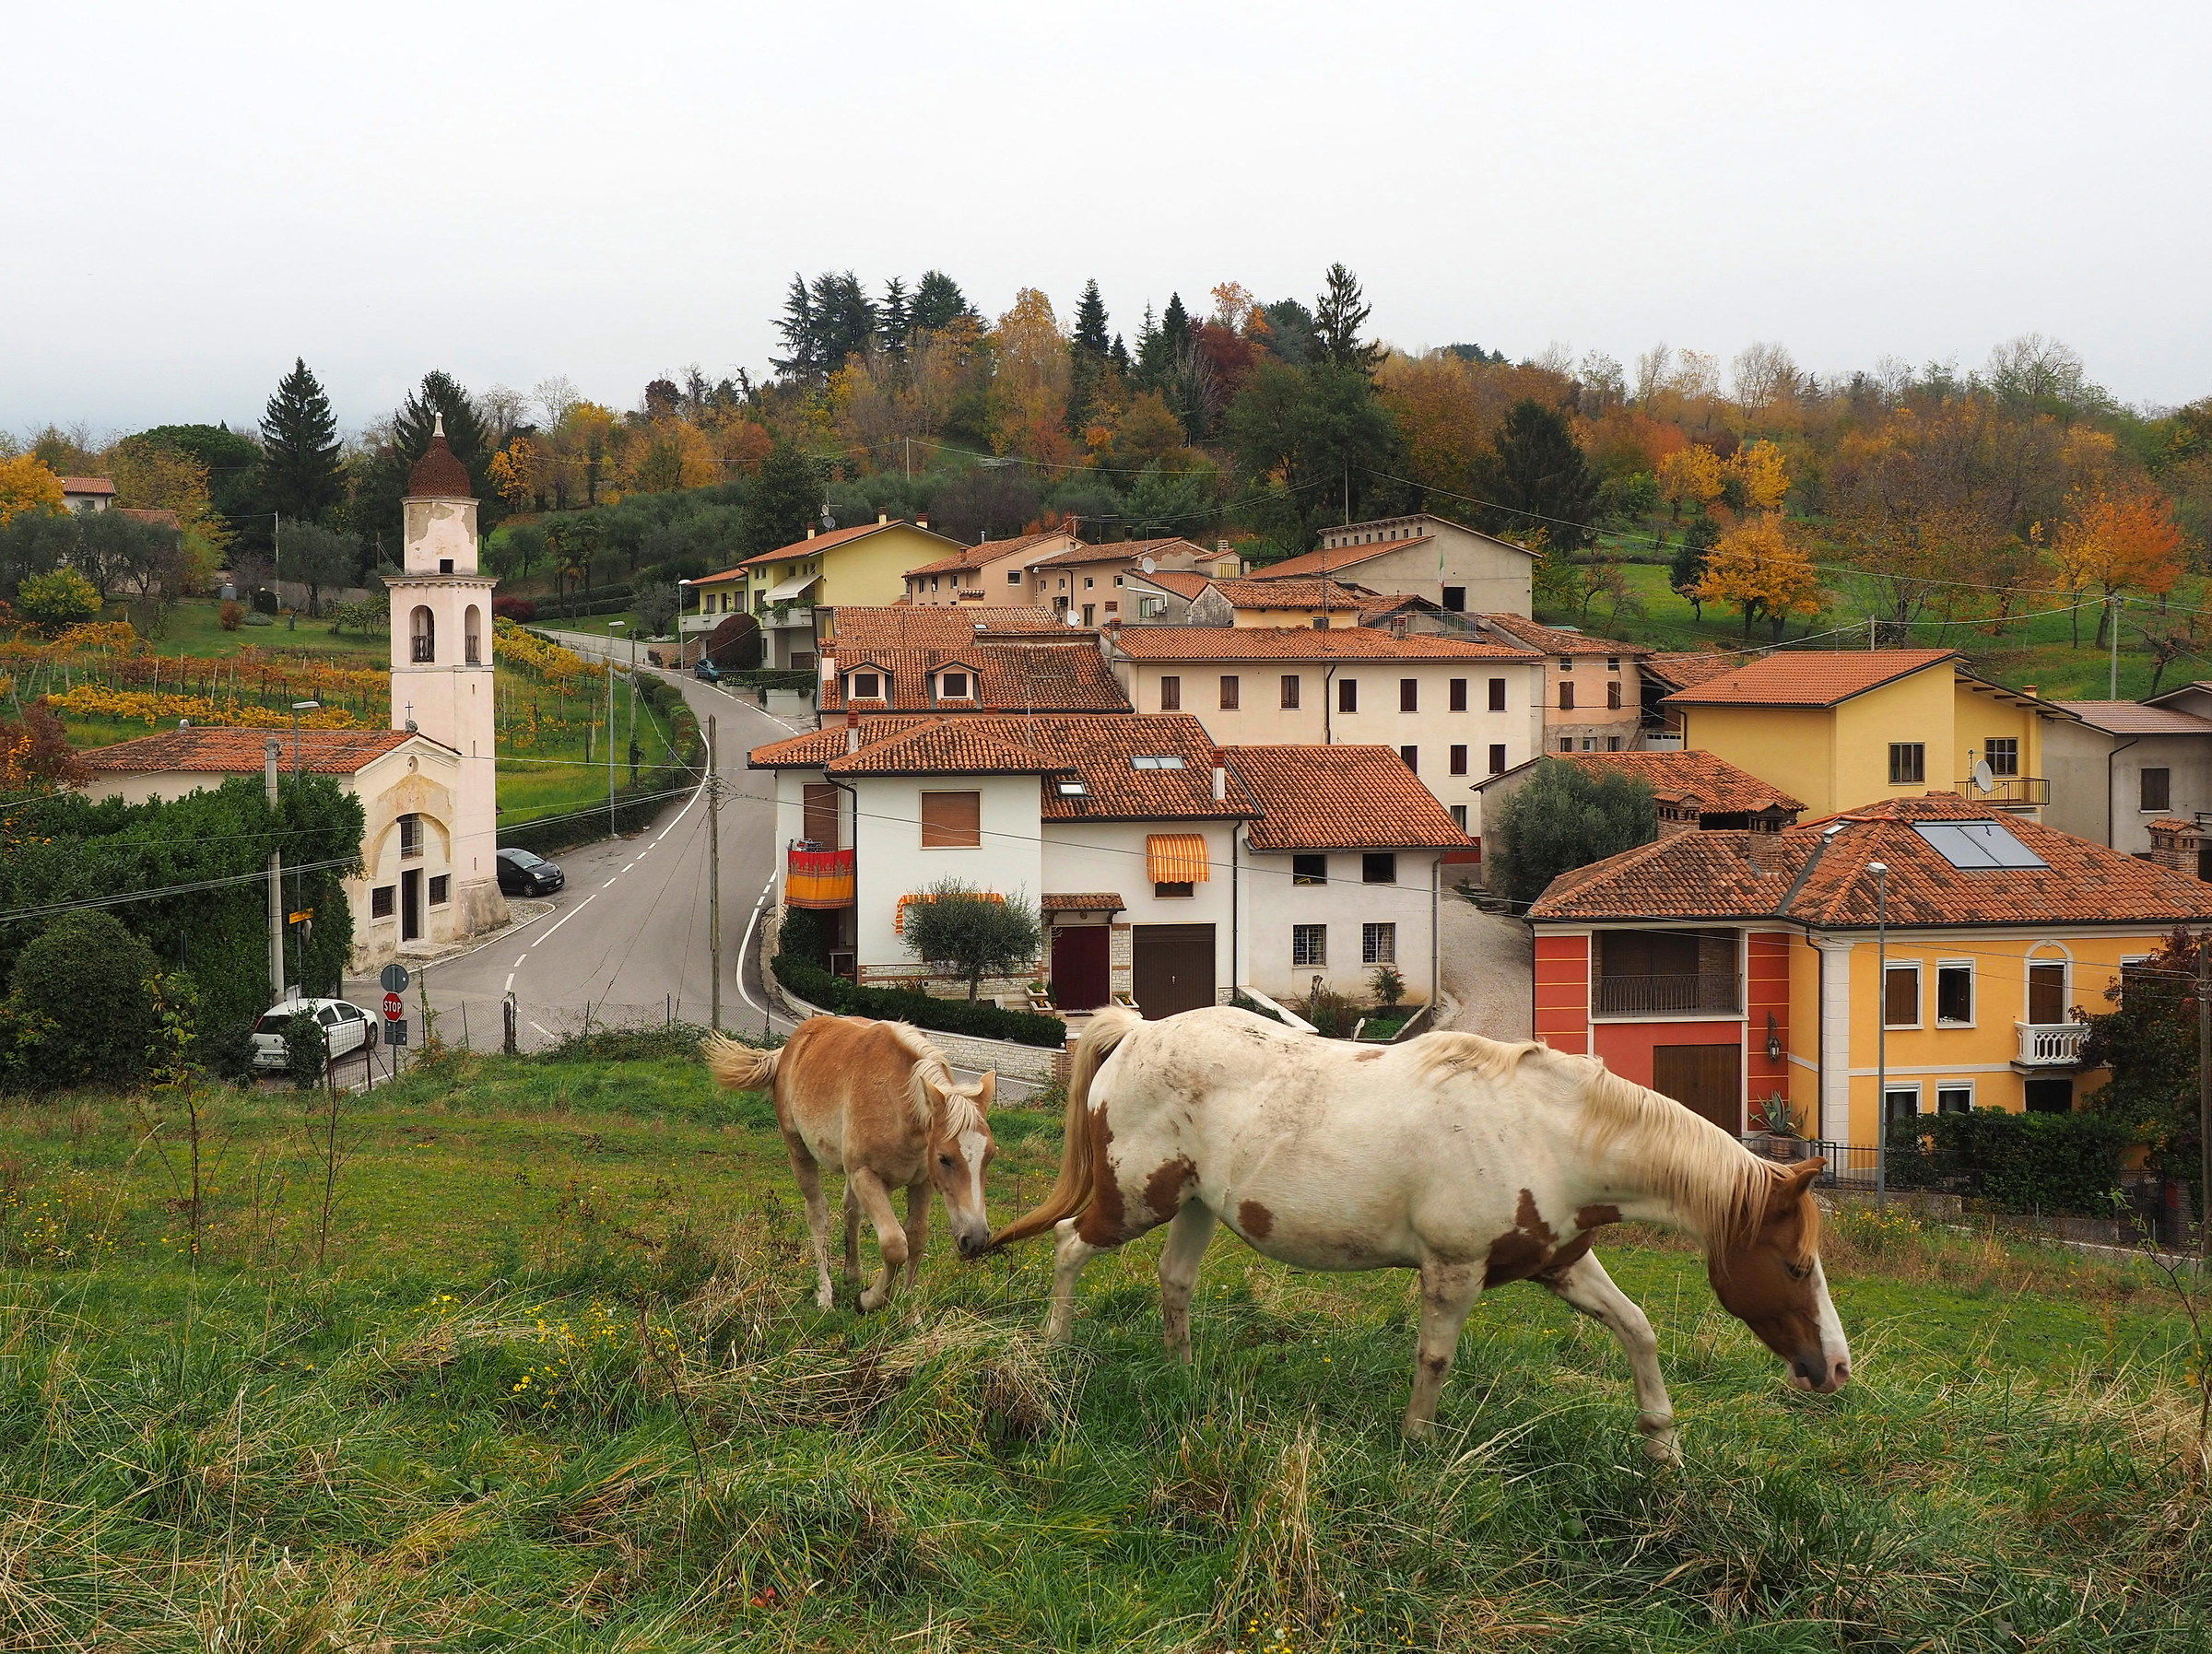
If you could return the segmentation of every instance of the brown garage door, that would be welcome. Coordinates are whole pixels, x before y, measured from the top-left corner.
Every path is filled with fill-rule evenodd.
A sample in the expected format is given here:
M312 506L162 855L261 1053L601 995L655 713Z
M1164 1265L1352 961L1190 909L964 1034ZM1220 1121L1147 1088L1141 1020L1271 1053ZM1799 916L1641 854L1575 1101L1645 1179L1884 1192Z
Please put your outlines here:
M1142 1015L1153 1020L1216 1003L1215 926L1208 924L1146 925L1133 927L1133 991Z
M1740 1048L1734 1044L1654 1046L1653 1053L1653 1088L1676 1099L1706 1119L1738 1135L1743 1131L1740 1076Z

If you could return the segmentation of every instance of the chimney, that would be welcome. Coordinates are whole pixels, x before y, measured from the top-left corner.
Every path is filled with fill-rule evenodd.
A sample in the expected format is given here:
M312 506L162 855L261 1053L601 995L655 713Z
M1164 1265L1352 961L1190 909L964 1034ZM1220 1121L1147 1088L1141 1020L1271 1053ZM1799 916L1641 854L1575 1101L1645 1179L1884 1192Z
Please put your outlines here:
M856 712L848 710L845 716L845 750L847 754L857 753L861 745L861 730L859 718Z
M806 531L806 538L810 540L816 536L818 530L813 524L809 524Z
M918 516L914 521L914 526L925 531L929 530L929 520L924 516Z
M1211 797L1218 802L1226 801L1226 771L1224 767L1217 765L1213 768L1211 781Z
M2022 686L2021 693L2031 699L2038 697L2038 686L2031 684Z
M877 520L878 525L888 525L889 519L887 512L879 511Z

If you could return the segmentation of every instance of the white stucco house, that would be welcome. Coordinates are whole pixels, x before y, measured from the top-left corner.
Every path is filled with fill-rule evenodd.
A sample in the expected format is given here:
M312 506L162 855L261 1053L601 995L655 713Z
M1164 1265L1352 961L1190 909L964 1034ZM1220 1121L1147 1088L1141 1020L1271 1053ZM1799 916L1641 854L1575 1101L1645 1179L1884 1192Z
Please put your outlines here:
M1304 995L1317 978L1349 991L1387 963L1405 975L1412 1003L1428 999L1435 981L1436 909L1442 860L1470 842L1391 751L1369 747L1221 748L1189 714L862 717L754 750L750 766L776 772L780 905L813 909L828 929L830 968L868 985L924 985L929 972L903 944L904 913L946 878L1036 905L1049 930L1033 978L986 984L986 991L1018 1000L1034 979L1066 1013L1132 1003L1152 1018L1230 999L1240 986L1277 997Z

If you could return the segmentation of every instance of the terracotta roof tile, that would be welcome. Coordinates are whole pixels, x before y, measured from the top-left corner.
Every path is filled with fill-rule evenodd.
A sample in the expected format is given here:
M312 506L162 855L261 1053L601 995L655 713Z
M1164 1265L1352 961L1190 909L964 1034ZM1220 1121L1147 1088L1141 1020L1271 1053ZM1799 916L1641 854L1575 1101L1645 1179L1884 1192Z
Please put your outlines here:
M844 710L844 675L855 669L873 665L888 675L889 702L862 702L862 708L900 712L1130 711L1127 697L1096 649L1043 648L1022 644L978 644L971 640L966 646L945 648L881 648L838 654L836 676L822 686L819 705L825 713ZM941 703L932 696L934 675L947 665L966 668L974 675L974 702Z
M1773 809L1802 813L1806 804L1712 753L1697 750L1600 752L1546 755L1592 770L1623 773L1647 783L1658 798L1694 804L1701 814L1752 813Z
M1684 688L1701 684L1735 672L1746 659L1741 654L1700 651L1654 653L1643 659L1641 664L1646 674L1677 688Z
M1455 826L1444 809L1394 752L1384 746L1337 745L1224 747L1224 762L1263 814L1248 831L1253 850L1275 851L1367 849L1466 849L1476 842Z
M1126 905L1121 894L1110 892L1088 892L1084 893L1047 893L1041 898L1040 907L1043 912L1074 911L1122 910Z
M1729 705L1826 708L1939 663L1960 660L1957 651L1943 649L1897 649L1863 651L1782 651L1738 665L1735 670L1671 694L1665 703L1673 706Z
M75 476L64 475L56 478L65 494L99 496L113 496L117 491L111 478L93 476Z
M1576 656L1595 655L1640 658L1655 653L1650 647L1543 625L1518 615L1497 613L1473 616L1478 623L1499 629L1547 654Z
M1032 568L1059 567L1127 558L1133 559L1167 551L1180 550L1199 557L1210 557L1213 554L1181 537L1105 544L1087 544L1078 542L1075 546L1040 559Z
M963 570L979 567L1042 542L1068 537L1064 530L1054 530L1000 540L985 541L942 558L905 570L905 578Z
M474 498L475 486L465 464L452 450L441 428L433 434L423 454L410 467L407 488L409 498L438 497L462 499Z
M981 641L1023 639L1034 643L1085 644L1096 649L1096 629L1070 627L1051 611L1030 605L938 607L902 605L886 606L837 606L832 613L830 651L843 657L858 651L901 647L956 649Z
M1357 585L1322 578L1296 578L1265 581L1250 577L1214 580L1212 588L1222 594L1234 609L1293 608L1332 609L1353 614L1381 595Z
M1253 570L1250 579L1273 580L1332 575L1341 569L1351 567L1386 554L1428 543L1434 536L1419 535L1392 541L1322 548Z
M846 751L850 740L848 726L841 722L753 748L748 756L748 767L759 768L817 768ZM890 715L859 718L858 724L862 745L885 739L935 721L927 717Z
M1529 661L1526 650L1467 639L1431 637L1400 637L1372 628L1351 627L1323 629L1303 627L1204 628L1171 626L1143 626L1118 629L1112 645L1126 657L1138 660L1196 661L1258 659L1305 660L1488 659Z
M80 756L93 771L111 774L182 772L193 773L261 774L267 743L273 734L280 742L282 768L290 768L294 760L294 737L288 732L209 727L167 731L86 751ZM413 739L441 745L417 733L401 730L300 730L297 740L300 768L322 774L352 774Z
M2076 716L2088 725L2107 733L2124 734L2212 734L2212 721L2173 709L2131 701L2087 700L2064 700L2048 703Z
M1135 578L1188 599L1195 599L1215 583L1211 577L1194 571L1176 570L1159 570L1149 575L1140 575Z
M2212 885L1952 793L1888 801L1778 833L1677 833L1556 879L1529 913L1532 921L1783 918L1820 928L1868 928L1876 921L1875 887L1866 865L1877 860L1888 867L1886 916L1892 928L2131 924L2152 928L2212 920ZM1963 869L1955 866L1915 829L1917 824L1942 821L1994 821L2048 864L2039 868Z

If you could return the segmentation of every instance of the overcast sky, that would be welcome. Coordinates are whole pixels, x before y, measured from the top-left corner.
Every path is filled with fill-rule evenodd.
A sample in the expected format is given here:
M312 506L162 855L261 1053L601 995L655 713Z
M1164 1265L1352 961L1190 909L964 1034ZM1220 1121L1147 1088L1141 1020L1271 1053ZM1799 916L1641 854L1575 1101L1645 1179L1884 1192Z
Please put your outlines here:
M2068 341L2124 401L2172 405L2212 393L2212 102L2204 90L2212 25L2201 5L1853 0L1853 5L1376 3L736 4L173 5L86 0L10 14L0 178L0 429L82 421L103 434L161 422L251 418L296 354L318 371L348 427L377 417L432 366L476 388L566 374L590 397L627 408L648 378L686 366L763 372L791 274L849 267L869 284L940 266L991 314L1033 284L1067 316L1083 279L1099 277L1116 328L1133 333L1143 306L1236 278L1265 298L1312 296L1331 259L1359 272L1382 335L1407 348L1470 340L1523 358L1556 343L1623 359L1660 340L1729 356L1757 338L1783 341L1807 369L1867 367L1884 354L1977 365L1994 343L2031 329Z

